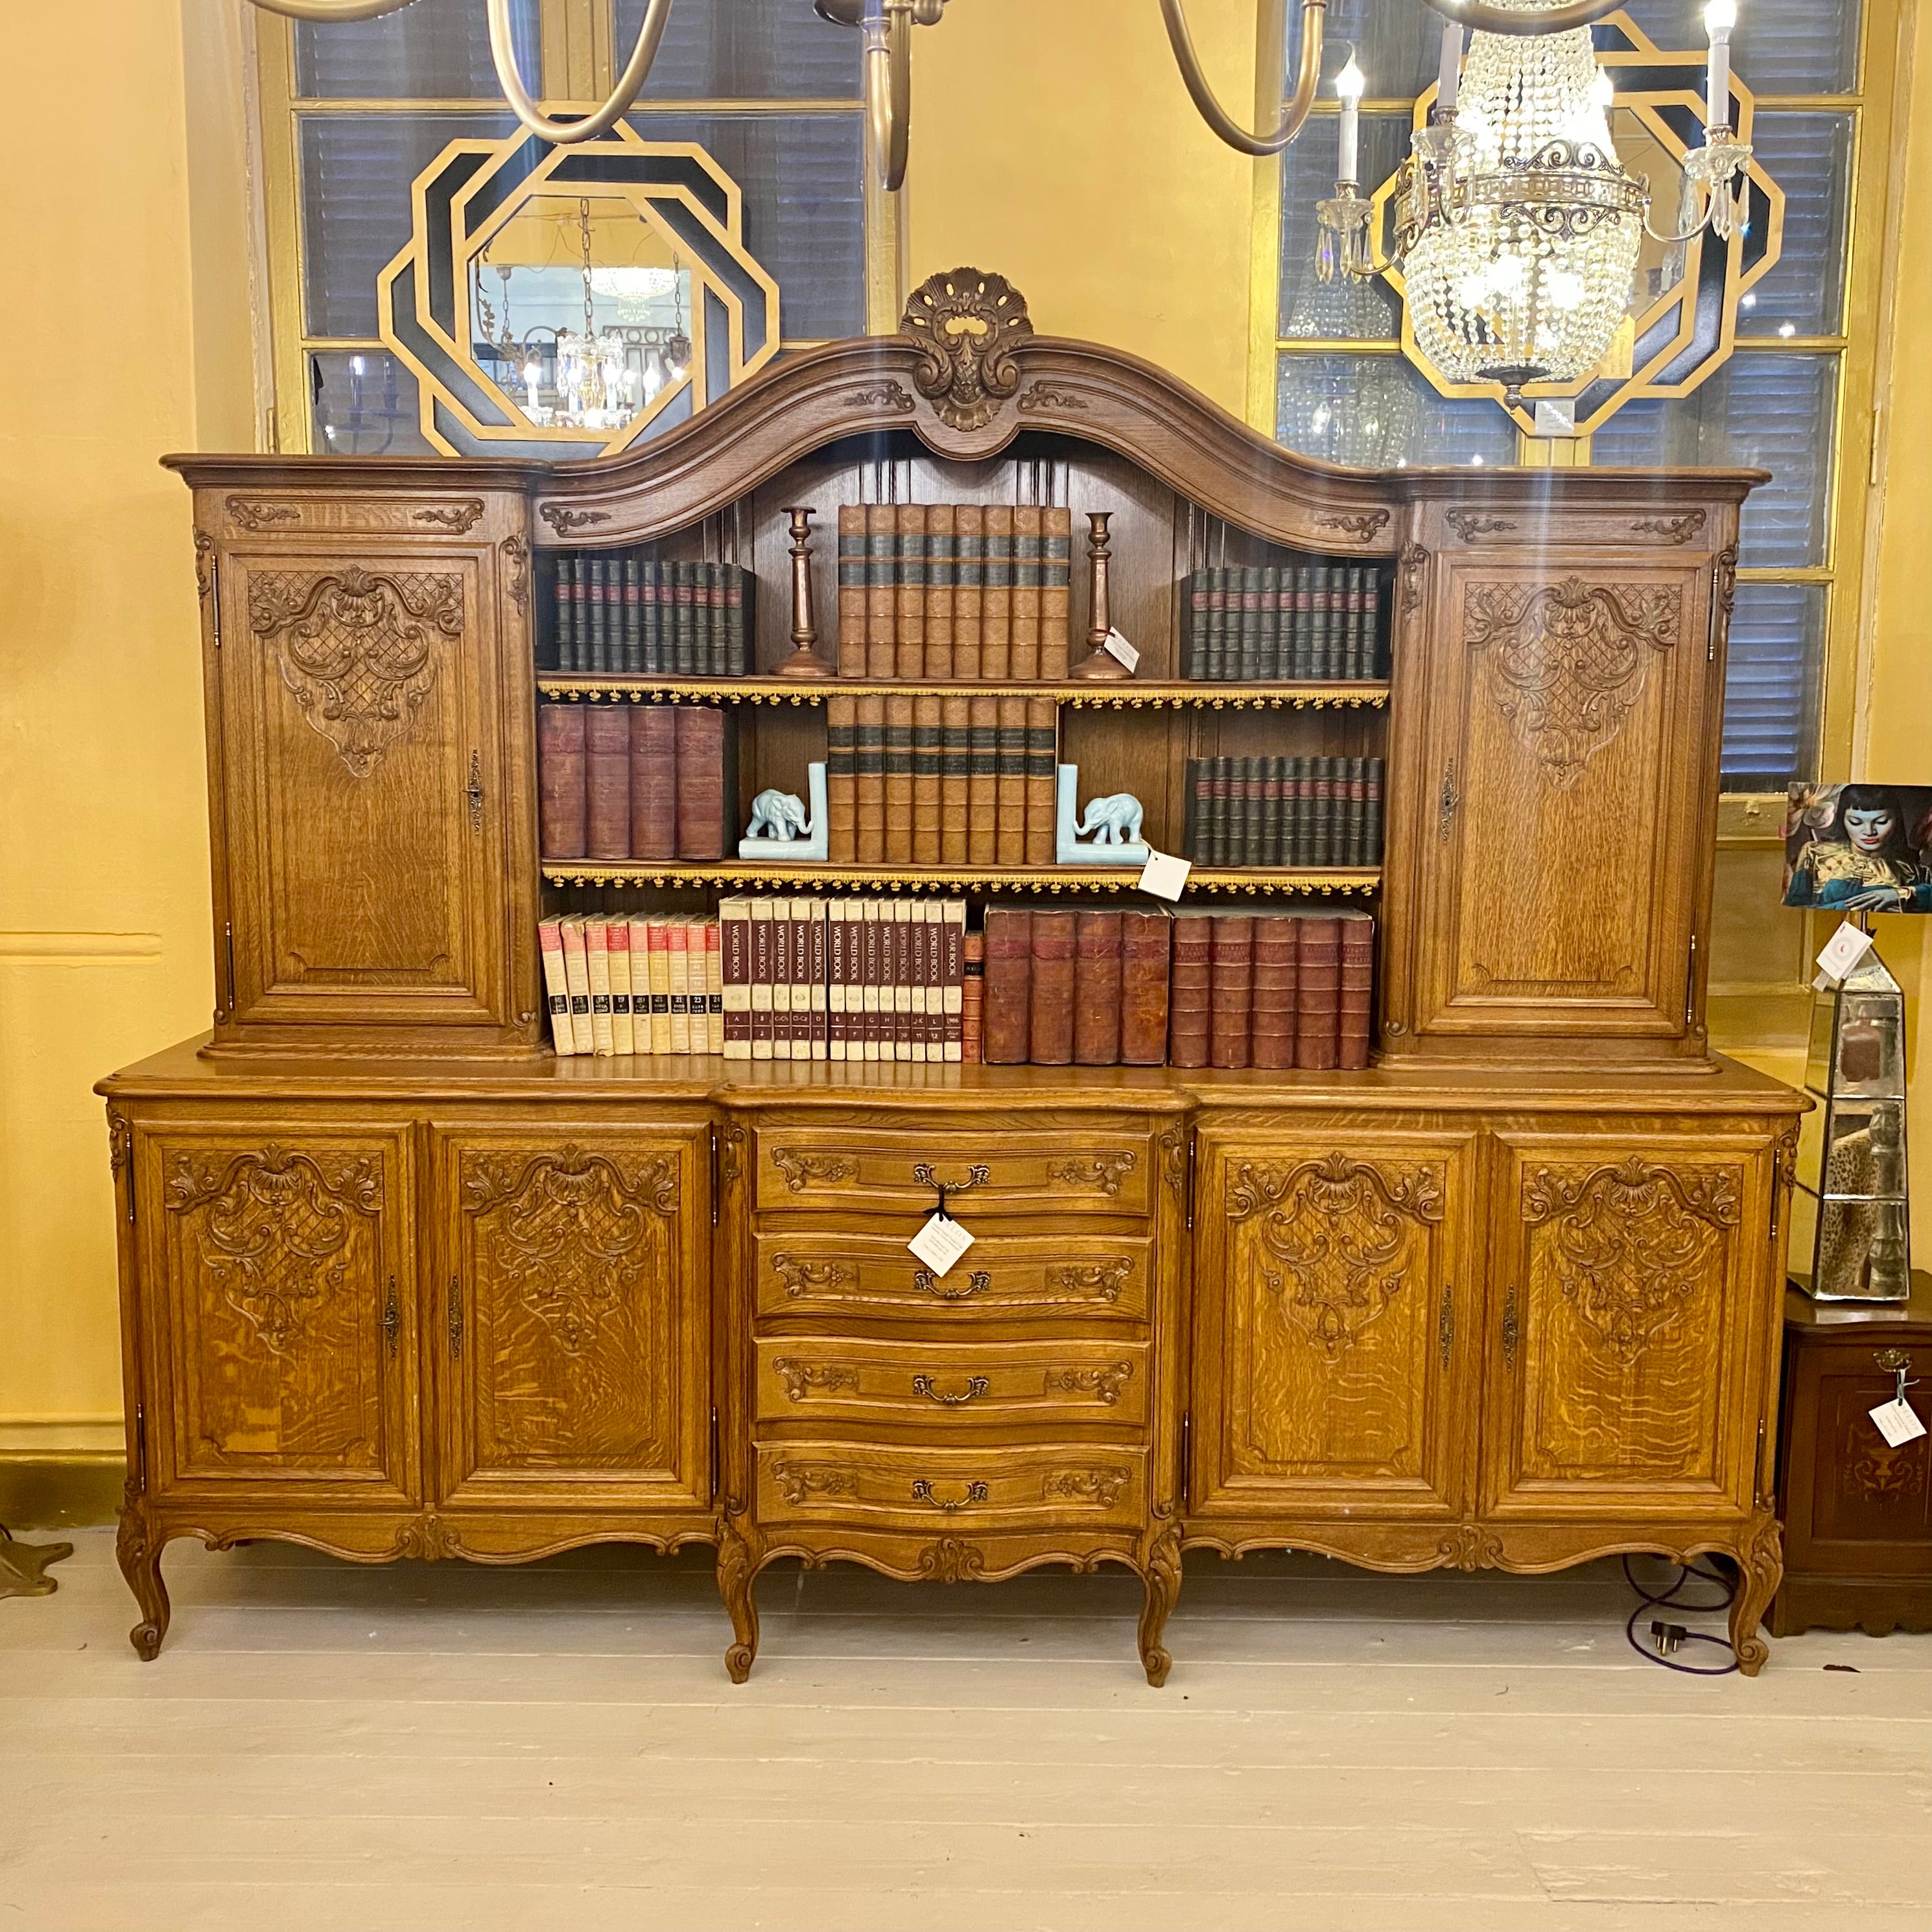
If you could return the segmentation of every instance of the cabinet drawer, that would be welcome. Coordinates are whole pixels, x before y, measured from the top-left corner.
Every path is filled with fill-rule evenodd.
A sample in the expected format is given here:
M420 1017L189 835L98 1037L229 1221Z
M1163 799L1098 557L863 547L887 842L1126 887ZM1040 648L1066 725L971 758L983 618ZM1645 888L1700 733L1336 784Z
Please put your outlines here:
M1151 1136L1143 1132L1029 1136L976 1133L947 1134L802 1128L761 1130L758 1136L755 1205L761 1212L832 1210L921 1214L935 1205L940 1184L963 1220L1022 1214L1143 1216L1149 1213L1152 1191Z
M852 1316L973 1321L1098 1317L1145 1320L1149 1310L1153 1243L1147 1238L1087 1235L1075 1246L1058 1235L1001 1234L979 1238L965 1257L943 1277L935 1276L911 1255L898 1234L802 1232L757 1234L754 1238L757 1313L762 1317Z
M757 1452L757 1493L760 1520L838 1522L923 1530L1077 1530L1134 1526L1144 1514L1145 1456L1142 1450L1082 1445L936 1450L837 1442L760 1445Z
M1142 1427L1147 1418L1149 1350L1147 1343L1046 1341L1018 1342L879 1342L808 1336L766 1338L757 1342L756 1418L761 1423L826 1420L886 1422L946 1427L1046 1420L1056 1426L1094 1422Z

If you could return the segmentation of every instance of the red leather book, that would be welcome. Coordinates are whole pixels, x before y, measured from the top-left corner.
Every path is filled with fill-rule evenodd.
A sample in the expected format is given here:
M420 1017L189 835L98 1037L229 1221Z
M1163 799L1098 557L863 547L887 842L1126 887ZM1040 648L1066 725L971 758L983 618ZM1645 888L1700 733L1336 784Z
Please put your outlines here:
M1130 911L1121 914L1122 957L1119 1059L1125 1065L1158 1065L1166 1057L1168 1027L1171 938L1176 921L1162 911Z
M1304 916L1300 938L1296 1065L1302 1069L1331 1070L1337 1066L1340 970L1340 922L1334 916Z
M995 863L1004 866L1020 866L1027 862L1028 700L1023 698L1000 698L996 700L998 725L997 836Z
M631 766L632 855L640 859L675 859L678 851L676 746L676 707L668 704L650 704L628 707Z
M1112 1065L1120 1061L1123 954L1122 914L1116 910L1083 908L1075 914L1076 953L1073 1000L1073 1062L1081 1065Z
M1303 922L1293 916L1257 916L1254 927L1250 1064L1257 1068L1280 1070L1294 1066L1298 1020L1298 938Z
M632 856L630 711L628 706L600 706L585 707L585 765L587 811L586 854L591 858L626 859Z
M1075 1025L1076 914L1070 910L1036 910L1033 914L1029 1058L1035 1064L1064 1065L1072 1061Z
M586 856L587 826L585 760L585 720L591 707L568 703L547 703L538 706L538 731L540 802L540 843L543 857L566 859Z
M724 714L722 708L708 704L673 706L676 744L678 856L687 860L716 860L724 856L727 835L725 820L728 800ZM735 794L728 802L735 809Z
M1249 915L1221 915L1215 916L1210 945L1213 1008L1210 1030L1210 1064L1216 1068L1244 1068L1250 1064L1254 918Z
M1209 1065L1212 1009L1211 963L1212 916L1186 912L1174 917L1172 938L1168 1030L1168 1063L1179 1068L1202 1068Z
M1030 908L994 906L986 909L983 938L982 1058L987 1064L1022 1064L1028 1059L1030 1034L1030 996L1033 914Z
M1375 946L1375 922L1366 913L1351 913L1340 916L1339 1019L1337 1066L1342 1070L1361 1070L1368 1066L1372 1022Z
M961 1060L965 1064L980 1064L982 1056L986 946L984 932L965 932L962 944L960 1030Z
M1026 736L1025 862L1030 866L1051 866L1055 863L1057 849L1057 811L1056 780L1058 705L1052 698L1040 697L1026 700Z

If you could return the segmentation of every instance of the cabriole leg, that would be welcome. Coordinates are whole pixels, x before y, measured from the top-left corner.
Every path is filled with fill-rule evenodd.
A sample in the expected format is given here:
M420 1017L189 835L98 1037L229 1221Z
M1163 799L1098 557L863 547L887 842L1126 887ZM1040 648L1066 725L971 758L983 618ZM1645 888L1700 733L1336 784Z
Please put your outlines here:
M1760 1631L1760 1623L1780 1584L1783 1574L1781 1526L1768 1513L1754 1520L1750 1535L1738 1552L1742 1574L1730 1616L1730 1638L1742 1675L1755 1677L1768 1658L1768 1648Z
M1178 1526L1168 1526L1154 1539L1148 1550L1142 1570L1146 1597L1138 1626L1138 1648L1148 1682L1155 1688L1164 1685L1171 1670L1172 1656L1160 1644L1165 1624L1177 1600L1181 1580L1181 1539Z
M157 1538L140 1504L129 1504L122 1510L117 1540L117 1558L124 1576L141 1610L142 1620L130 1631L130 1640L143 1661L152 1661L157 1656L170 1622L170 1604L160 1573L160 1557L164 1540Z
M732 1622L735 1641L728 1650L724 1661L732 1682L742 1684L748 1678L758 1644L758 1624L754 1595L756 1568L750 1545L728 1516L721 1521L717 1558L717 1576L722 1597Z

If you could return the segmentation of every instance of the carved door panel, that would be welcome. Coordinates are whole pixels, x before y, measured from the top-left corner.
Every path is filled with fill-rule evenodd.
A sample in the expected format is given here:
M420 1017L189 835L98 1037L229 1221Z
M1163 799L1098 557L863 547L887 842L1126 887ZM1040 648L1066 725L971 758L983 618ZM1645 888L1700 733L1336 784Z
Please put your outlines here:
M1760 1448L1757 1431L1768 1323L1777 1318L1783 1284L1769 1249L1768 1148L1721 1136L1525 1134L1502 1136L1492 1206L1483 1460L1485 1514L1501 1516L1730 1515L1750 1509Z
M438 1134L436 1180L441 1254L431 1301L440 1390L437 1435L444 1499L590 1508L706 1508L710 1501L710 1140L704 1126L595 1126L570 1130L464 1129Z
M1204 1126L1197 1136L1191 1515L1269 1514L1451 1518L1464 1508L1476 1283L1468 1243L1474 1221L1474 1135L1353 1126L1331 1136L1298 1130L1264 1135Z
M276 1135L247 1127L137 1128L135 1174L149 1420L149 1490L159 1494L227 1492L243 1483L291 1502L403 1504L419 1496L412 1166L406 1128L296 1126Z
M490 552L438 549L398 555L236 553L222 558L220 819L226 849L224 951L230 1022L243 1025L340 1024L497 1026L507 1018L504 784Z
M1600 552L1570 567L1559 552L1530 566L1478 557L1452 560L1438 591L1420 837L1414 1029L1424 1036L1551 1036L1669 1048L1690 1029L1694 920L1706 893L1702 806L1716 748L1710 701L1710 573L1695 563L1606 562Z

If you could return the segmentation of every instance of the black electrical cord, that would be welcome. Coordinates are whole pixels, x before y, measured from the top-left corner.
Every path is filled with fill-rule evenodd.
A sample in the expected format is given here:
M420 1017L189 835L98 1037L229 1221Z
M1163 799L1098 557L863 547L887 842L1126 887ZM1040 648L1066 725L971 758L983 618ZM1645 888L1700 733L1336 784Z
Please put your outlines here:
M1712 1668L1676 1661L1660 1651L1646 1647L1636 1634L1636 1624L1648 1609L1675 1609L1693 1614L1710 1614L1729 1609L1735 1598L1737 1583L1718 1571L1699 1568L1694 1562L1676 1565L1677 1576L1661 1592L1654 1592L1640 1582L1632 1572L1629 1556L1622 1558L1625 1580L1640 1600L1626 1620L1626 1637L1632 1648L1647 1660L1682 1674L1713 1677L1733 1673L1738 1669L1737 1657L1726 1639L1700 1632L1684 1630L1682 1642L1700 1642L1716 1646L1729 1654L1729 1661ZM1680 1593L1695 1580L1718 1586L1724 1593L1716 1603L1700 1604L1682 1600Z

